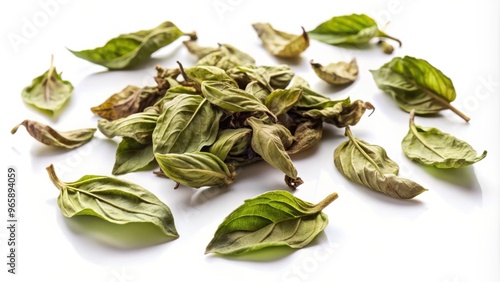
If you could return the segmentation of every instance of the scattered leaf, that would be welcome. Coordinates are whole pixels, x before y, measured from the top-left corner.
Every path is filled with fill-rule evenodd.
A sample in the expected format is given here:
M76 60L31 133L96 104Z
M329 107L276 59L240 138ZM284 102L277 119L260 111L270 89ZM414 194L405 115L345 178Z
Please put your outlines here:
M357 78L358 74L358 67L357 63L355 59L348 63L344 62L331 63L326 66L322 66L322 65L318 63L314 63L311 59L310 63L317 76L326 82L330 84L337 85L341 85L350 83L354 82Z
M253 27L257 33L262 42L265 49L275 56L280 57L288 58L297 57L304 51L309 47L309 38L307 32L302 28L303 32L299 35L290 34L288 33L276 30L268 23L254 23Z

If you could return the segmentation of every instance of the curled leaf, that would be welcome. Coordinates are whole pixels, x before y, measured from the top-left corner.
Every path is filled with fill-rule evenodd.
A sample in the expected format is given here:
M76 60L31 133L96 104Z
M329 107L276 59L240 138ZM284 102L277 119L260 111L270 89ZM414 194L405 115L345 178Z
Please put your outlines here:
M290 180L286 181L293 184L288 186L292 189L294 189L302 183L300 177L298 177L296 168L293 164L291 159L285 150L293 143L293 137L287 128L279 124L267 124L254 117L249 117L246 121L253 131L251 145L252 149L264 159L268 163L274 167L281 170Z
M466 121L471 119L450 104L456 97L456 91L450 78L449 78L425 60L408 56L402 57L398 57L394 58L388 63L376 70L371 71L374 79L379 89L393 97L401 109L409 113L413 108L416 114L422 115L433 114L445 109L450 109Z
M350 139L344 142L337 147L334 152L334 163L339 172L352 181L360 184L374 190L395 198L410 199L427 190L417 183L407 179L396 176L399 171L399 166L387 156L386 151L381 147L376 145L372 145L362 140L355 138L348 127L346 127L346 135Z
M265 101L265 105L271 112L277 116L285 113L295 105L300 98L302 93L302 90L298 88L291 88L286 90L280 89L276 90L269 94Z
M167 21L152 29L139 31L132 33L119 35L119 36L108 41L104 46L93 49L78 51L70 50L75 56L106 67L111 70L131 68L149 59L153 53L175 41L184 34L180 29L171 22Z
M63 132L57 131L47 125L31 120L25 120L11 130L11 132L14 135L22 124L26 129L30 135L38 141L46 145L56 147L64 148L69 149L73 149L81 146L87 143L92 139L94 134L96 130L95 128L89 128L67 131Z
M218 67L225 70L241 65L250 64L254 64L255 60L249 55L239 50L233 46L228 44L220 44L217 50L208 54L200 59L195 65L202 66L213 66Z
M297 57L304 51L309 47L309 38L307 32L302 28L303 32L299 35L290 34L285 32L276 30L268 23L254 23L253 27L257 33L263 44L265 49L275 56L280 57L288 58Z
M114 224L143 223L147 223L152 224L159 228L166 237L177 239L179 236L176 230L173 217L169 207L162 202L153 194L144 188L131 182L111 177L92 175L87 175L74 182L64 182L59 179L55 173L53 164L46 168L50 178L53 183L59 190L60 194L57 200L58 205L63 215L70 218L75 216L84 215L95 216Z
M347 15L333 17L329 20L322 23L308 33L310 37L328 44L334 45L345 44L354 44L354 45L367 43L372 39L376 37L379 38L386 38L394 40L401 46L402 44L400 40L390 36L379 29L376 22L371 18L364 14L353 14Z
M310 63L313 69L317 76L326 82L330 84L337 85L341 85L350 83L354 82L357 78L358 74L358 66L355 58L348 63L344 62L331 63L326 66L323 66L318 63L314 63L311 59Z
M234 129L225 129L220 131L215 142L209 147L208 152L212 153L222 160L225 161L228 155L238 156L244 153L250 146L251 136L252 130L248 128L238 128Z
M298 153L306 150L312 147L318 143L321 139L323 130L322 121L314 120L307 120L307 121L300 123L295 130L294 135L294 141L291 146L287 149L287 153L290 155Z
M224 70L218 67L212 66L194 66L189 68L184 69L185 73L190 81L192 81L199 86L204 81L212 81L225 82L234 86L235 87L239 87L235 80L228 75Z
M187 41L183 41L183 43L186 48L190 53L194 55L199 59L203 58L209 54L214 52L218 50L218 48L212 47L208 47L200 46L196 40L185 40Z
M468 143L459 139L436 128L428 128L419 126L414 123L414 111L410 112L410 128L407 134L402 141L402 145L403 151L407 157L422 164L439 168L459 168L466 167L479 161L486 157L487 153L485 150L480 156Z
M97 115L108 120L114 120L126 117L132 114L140 112L150 106L154 105L161 97L161 96L157 89L153 87L148 87L140 88L136 86L129 85L119 92L112 95L101 104L91 108L92 112Z
M214 253L226 255L231 254L240 254L269 247L282 246L298 249L306 246L328 225L328 217L322 210L338 197L337 193L332 193L316 205L302 200L285 191L269 191L246 201L227 216L217 229L213 238L207 246L205 253Z
M155 157L163 172L166 176L176 182L190 187L197 188L205 186L228 186L233 182L235 175L221 159L211 153L203 152L193 152L189 153L175 154L177 153L159 154L155 153Z
M62 108L71 96L73 90L73 86L69 81L63 80L60 73L58 73L53 63L53 57L52 55L50 68L44 73L33 80L31 85L24 88L22 92L22 98L24 102L33 106L39 109L48 111L53 114Z
M332 124L340 128L348 126L357 124L367 109L370 110L374 110L375 109L371 103L359 100L349 103L349 98L343 100L335 101L335 103L327 104L323 108L317 109L314 108L303 111L296 111L302 116L314 119L320 119L327 123Z

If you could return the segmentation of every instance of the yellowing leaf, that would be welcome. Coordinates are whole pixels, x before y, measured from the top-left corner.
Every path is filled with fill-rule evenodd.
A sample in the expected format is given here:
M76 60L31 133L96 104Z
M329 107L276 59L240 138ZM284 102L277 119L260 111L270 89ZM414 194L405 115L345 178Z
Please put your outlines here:
M313 69L317 76L326 82L330 84L337 85L341 85L350 83L354 82L357 78L358 74L358 66L355 58L348 63L344 62L331 63L326 66L324 66L318 63L314 63L311 59L310 63Z
M254 23L253 26L263 44L265 49L275 56L280 57L288 58L297 57L304 51L309 47L309 38L307 32L303 29L302 34L298 35L291 34L281 31L276 30L268 23Z

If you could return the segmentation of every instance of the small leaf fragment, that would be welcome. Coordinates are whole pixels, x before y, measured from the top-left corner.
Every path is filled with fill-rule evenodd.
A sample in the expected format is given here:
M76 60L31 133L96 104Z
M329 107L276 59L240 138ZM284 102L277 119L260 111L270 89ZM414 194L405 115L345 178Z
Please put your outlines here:
M62 132L54 130L53 128L47 125L31 120L25 120L11 130L11 132L14 135L22 124L26 129L30 135L38 141L46 145L56 147L64 148L69 149L73 149L81 146L89 142L93 137L96 130L95 128L87 128L68 131Z
M184 34L180 29L171 22L167 21L152 29L139 31L132 33L119 35L119 36L108 41L104 46L93 49L78 51L70 50L75 56L106 67L111 70L124 69L130 68L148 60L153 53L175 41Z
M53 114L60 110L63 106L70 98L74 88L70 82L62 79L61 73L58 73L53 63L53 57L52 55L50 68L44 73L33 80L31 85L24 88L22 92L22 98L24 102L33 106L39 109L48 111Z
M358 74L358 66L356 60L352 59L349 63L343 62L332 63L325 66L318 63L314 63L311 59L310 63L313 69L317 76L326 82L333 85L342 85L354 82L357 78Z
M334 152L334 163L339 172L352 181L374 190L395 198L410 199L418 195L427 190L417 183L411 180L399 177L397 175L399 171L399 166L387 156L386 151L381 147L376 145L372 145L362 140L355 138L352 134L349 127L346 127L346 135L350 139L344 142L337 147Z
M176 230L173 217L169 207L162 202L153 194L144 188L134 183L116 178L96 175L87 175L74 182L63 182L57 176L54 170L54 166L51 165L46 168L50 178L53 183L59 190L60 194L57 200L58 205L63 215L69 218L76 216L83 215L95 216L114 224L143 223L149 223L158 227L166 237L177 239L179 236Z
M284 246L297 249L307 246L328 224L328 217L322 210L338 197L337 193L332 193L316 205L302 200L285 191L276 190L268 192L247 200L227 216L217 229L213 238L207 246L205 253L215 253L225 255L245 253L269 247Z
M303 32L299 35L290 34L285 32L276 30L268 23L253 23L253 27L257 33L263 44L264 48L268 51L273 55L278 57L289 58L298 57L304 51L309 47L309 38L307 32L302 28Z
M407 134L402 141L402 145L403 151L407 157L423 165L434 166L438 168L461 168L466 167L479 161L486 157L488 151L485 151L480 155L467 143L455 137L436 128L428 128L419 126L414 123L414 111L410 112L410 128Z

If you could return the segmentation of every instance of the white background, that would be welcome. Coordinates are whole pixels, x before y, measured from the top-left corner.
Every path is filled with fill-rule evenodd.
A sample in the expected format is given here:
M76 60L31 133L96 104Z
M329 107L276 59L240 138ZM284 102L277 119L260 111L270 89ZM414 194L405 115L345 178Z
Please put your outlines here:
M315 1L255 1L233 0L183 1L41 1L1 1L0 8L1 83L1 126L2 170L13 164L18 170L18 267L16 276L7 274L7 229L0 227L1 281L197 281L357 281L500 282L499 111L499 5L497 1ZM258 64L289 63L295 72L306 78L314 89L334 99L349 97L372 102L377 109L371 117L365 116L352 130L357 137L384 147L401 168L400 175L417 181L430 190L409 201L396 200L347 181L333 166L333 150L344 140L343 131L326 125L323 143L309 151L292 158L304 182L294 195L311 202L318 202L329 193L338 192L339 198L324 210L331 222L311 245L301 250L273 249L241 257L222 257L203 254L205 247L223 218L246 199L272 189L286 189L282 173L262 163L244 167L229 190L179 188L173 191L174 182L156 177L150 172L131 173L120 177L133 181L149 189L172 208L180 238L170 242L160 242L158 231L140 225L114 226L93 218L66 219L61 214L56 203L58 191L50 182L44 167L54 163L63 181L74 181L86 174L111 174L117 140L109 140L99 133L90 143L74 151L55 150L37 143L21 128L16 135L10 135L10 128L25 119L32 119L49 124L60 130L95 127L98 119L88 110L129 84L141 86L154 85L154 66L174 67L177 60L189 67L197 60L183 49L180 40L154 54L153 59L136 70L111 72L73 56L66 48L78 50L97 47L118 34L151 28L166 20L172 21L186 32L196 30L201 44L214 46L218 42L231 44L255 57ZM400 143L408 128L408 114L400 110L391 98L378 90L368 70L378 68L393 57L405 55L426 59L452 79L457 91L457 99L453 104L472 117L468 124L448 110L433 118L416 117L417 124L439 128L469 142L479 152L488 149L488 156L479 163L464 169L442 170L423 167L407 159L402 152ZM333 16L352 13L366 13L376 19L386 32L403 40L403 47L389 57L375 47L364 50L339 48L314 41L299 60L285 61L274 58L265 51L251 25L255 21L269 22L279 29L298 34L302 25L307 31ZM21 99L21 90L49 67L51 53L55 55L55 66L76 87L71 100L59 118L51 118L25 105ZM352 85L343 89L332 88L315 76L308 63L312 59L323 64L347 59L357 58L360 69L359 79ZM0 194L1 219L6 223L6 191ZM48 10L39 3L57 3ZM6 170L0 178L6 183Z

